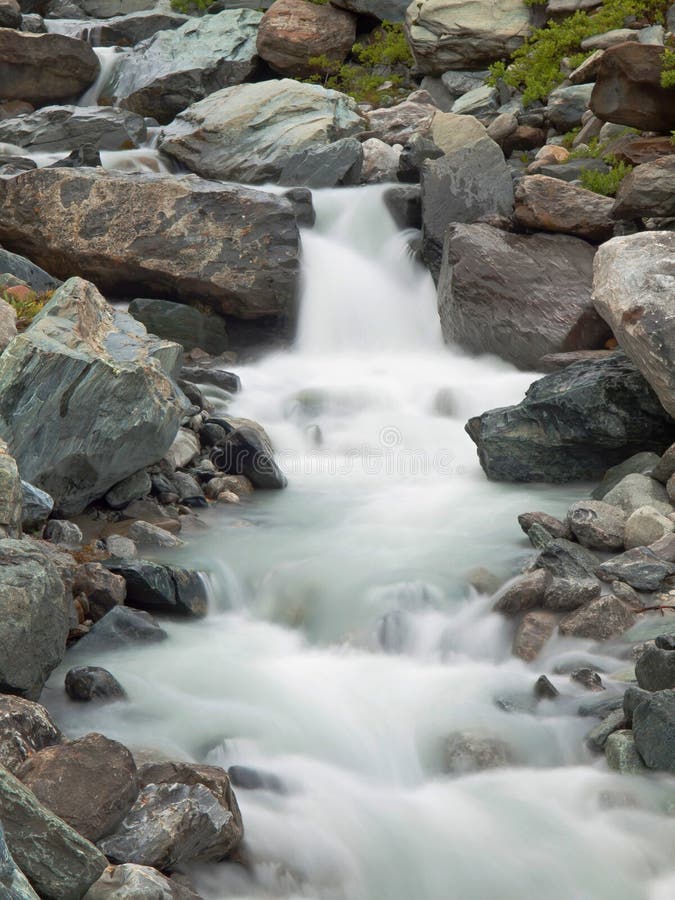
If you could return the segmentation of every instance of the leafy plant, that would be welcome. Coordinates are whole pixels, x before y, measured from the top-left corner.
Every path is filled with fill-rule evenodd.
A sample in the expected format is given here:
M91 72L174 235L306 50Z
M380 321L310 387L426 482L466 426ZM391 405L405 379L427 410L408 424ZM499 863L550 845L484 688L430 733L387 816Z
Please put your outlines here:
M381 25L371 33L370 38L366 43L355 43L350 54L360 63L365 66L390 66L401 65L412 66L414 61L402 25L383 21Z
M43 308L53 295L53 291L37 293L25 288L10 287L0 290L0 298L13 307L17 315L17 327L19 331L23 330L31 323L33 319Z
M662 62L662 70L660 79L662 87L667 88L675 88L675 52L667 48L664 51Z
M631 172L633 167L623 162L613 161L608 172L604 172L590 169L583 170L581 173L581 183L584 188L604 196L613 197L615 196L622 180Z
M172 9L185 14L196 11L204 11L212 4L213 0L171 0L171 5Z

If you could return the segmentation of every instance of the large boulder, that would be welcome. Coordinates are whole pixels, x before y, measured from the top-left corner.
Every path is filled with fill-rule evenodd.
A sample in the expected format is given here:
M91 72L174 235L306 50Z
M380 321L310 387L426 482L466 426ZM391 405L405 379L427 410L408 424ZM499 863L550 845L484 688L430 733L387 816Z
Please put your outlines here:
M144 120L139 116L126 110L103 107L48 106L29 114L0 121L0 142L7 142L23 148L30 152L48 152L74 150L85 144L104 150L119 150L141 145L147 137L147 130Z
M496 60L507 57L522 44L529 33L529 10L520 0L413 0L406 12L406 27L411 48L419 69L424 73L441 75L449 69L478 69Z
M108 18L118 16L127 16L154 7L158 0L67 0L71 8L81 11L81 18ZM51 6L59 0L52 0Z
M83 900L202 900L199 896L186 885L172 878L168 878L154 868L130 864L109 866L99 879L89 890Z
M94 82L100 70L99 60L91 47L83 41L58 34L33 34L0 27L0 100L22 100L37 105L76 98Z
M18 867L13 859L5 841L4 830L0 822L0 887L3 891L2 896L8 900L39 900L38 896L33 890L25 876Z
M212 94L184 111L164 131L160 146L163 151L177 159L202 177L256 183L276 180L290 158L305 150L326 145L364 130L364 121L358 113L355 101L343 94L315 85L284 79L234 86Z
M675 295L675 232L650 231L629 236L616 238L602 245L596 257L593 293L596 310L609 324L622 348L642 373L656 393L663 406L671 415L675 416L675 317L673 313L673 299Z
M595 85L590 101L590 107L598 118L608 122L630 126L645 131L668 132L675 127L675 88L661 87L661 76L664 50L662 46L630 42L620 44L605 51L598 63Z
M193 307L159 299L138 298L132 301L128 309L129 313L144 325L149 332L165 339L178 342L187 351L198 348L216 356L228 349L228 342L225 321L219 316L204 313Z
M516 186L514 218L518 225L530 229L573 235L591 241L602 242L612 237L614 225L612 214L613 202L611 198L605 197L562 180L541 175L523 177Z
M54 497L56 509L65 516L78 513L122 479L162 457L176 435L187 402L168 375L161 363L176 363L179 353L177 346L148 336L142 326L129 316L110 307L93 285L81 279L71 279L58 290L26 332L16 338L0 359L0 432L8 443L25 477Z
M409 0L332 0L332 5L346 9L358 14L374 17L382 21L397 23L404 21L406 10L409 4Z
M34 794L7 770L0 766L0 806L7 845L16 862L43 900L81 900L90 885L96 881L106 867L107 861L97 848L54 814L39 803Z
M308 0L276 0L261 19L257 40L257 47L260 57L266 61L273 70L281 74L298 77L311 75L317 71L317 64L309 61L322 56L333 62L342 62L349 53L356 38L356 17L350 13L327 4L319 5Z
M106 564L110 571L123 577L126 583L126 602L128 606L153 612L161 612L197 618L205 616L207 609L207 587L203 576L197 571L164 565L144 560L110 560Z
M22 512L23 493L16 462L9 453L6 443L0 439L0 538L21 538L23 513Z
M447 231L438 288L438 302L444 338L476 353L494 353L524 369L536 369L538 360L548 353L600 347L611 332L594 310L591 298L592 272L594 249L586 242L570 236L542 234L526 235L514 234L483 224L451 225Z
M71 596L65 589L57 568L37 543L5 539L0 541L0 658L0 692L16 694L31 699L37 699L50 673L64 657L70 621Z
M0 695L0 765L15 773L24 761L44 748L60 742L62 738L60 731L45 708L39 704L17 696Z
M639 702L633 712L633 733L637 750L648 768L675 772L675 690L662 690Z
M151 37L159 31L175 29L189 21L187 16L174 12L172 8L162 5L154 9L142 10L134 14L115 16L95 24L95 38L97 46L133 46ZM148 0L153 4L155 0Z
M613 210L613 216L618 219L633 219L647 217L675 217L675 155L670 155L636 167L621 183L617 191L616 200Z
M299 234L292 205L284 198L234 185L209 182L197 178L108 172L88 169L38 169L0 183L0 241L8 247L21 250L63 277L77 273L93 279L102 290L134 296L139 292L213 307L215 311L247 318L288 313L294 302L298 272ZM36 219L35 208L42 210Z
M468 421L467 431L476 444L480 461L489 478L496 480L560 482L599 478L609 465L617 464L638 451L651 448L660 450L667 446L675 430L675 423L663 410L651 389L630 361L621 354L614 354L606 359L588 363L582 361L534 382L519 405L489 411Z
M262 13L247 9L233 9L200 18L192 18L177 29L160 31L128 52L116 69L111 83L105 87L105 94L111 96L115 103L144 116L151 116L163 123L170 122L177 113L215 91L240 83L252 75L257 65L256 36Z

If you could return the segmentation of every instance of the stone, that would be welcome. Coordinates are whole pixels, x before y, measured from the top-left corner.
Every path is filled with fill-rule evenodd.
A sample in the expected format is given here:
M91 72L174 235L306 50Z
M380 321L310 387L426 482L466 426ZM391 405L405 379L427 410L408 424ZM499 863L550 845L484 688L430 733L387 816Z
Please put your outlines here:
M96 666L80 666L70 669L65 675L65 690L71 700L82 702L90 702L94 700L117 700L126 699L126 692L117 679L106 669Z
M516 186L514 216L516 223L525 228L573 235L589 241L602 242L612 237L614 224L611 214L614 203L612 199L567 183L561 180L541 175L523 177Z
M648 768L662 771L675 772L675 691L670 690L656 692L648 699L638 704L633 713L633 733L636 749Z
M672 533L675 528L675 524L668 518L649 506L637 508L627 519L624 530L624 545L627 550L651 544L665 536Z
M671 651L675 649L675 634L660 634L655 639L655 646L659 649Z
M604 581L611 581L615 579L625 582L638 591L654 591L659 589L667 577L675 574L675 564L662 559L650 547L639 547L627 551L601 564L596 571L597 576Z
M179 882L174 878L168 878L154 868L132 864L124 864L116 866L109 866L85 895L84 900L202 900L199 896L187 886Z
M28 482L21 480L22 502L22 525L23 529L30 530L40 528L48 518L53 511L54 503L53 498L47 493L41 490Z
M225 179L247 183L262 183L277 180L284 167L293 156L305 150L327 145L342 138L349 137L363 130L364 121L358 113L355 101L345 95L316 85L283 79L238 85L215 92L178 115L172 124L165 128L159 145L161 150L173 157L204 178Z
M184 468L200 453L200 444L199 439L195 433L189 429L185 428L180 428L172 444L166 453L164 459L173 469Z
M368 184L395 181L401 153L401 148L392 147L376 138L370 138L362 143L363 159L363 165L361 175L361 182Z
M146 470L142 469L137 472L132 474L112 487L105 495L105 502L113 509L122 509L134 500L139 499L149 494L152 488L151 478Z
M83 41L56 33L44 34L32 34L8 28L0 28L0 100L21 100L37 105L44 105L52 102L67 101L78 96L94 82L100 70L99 60L91 47Z
M89 632L78 641L78 650L95 651L121 649L137 643L154 643L165 640L168 635L147 612L130 608L125 606L115 606L93 625Z
M224 474L245 476L256 488L271 489L282 489L288 484L286 478L274 459L269 443L253 428L247 425L242 425L230 431L224 444L212 454L212 461Z
M413 183L389 188L383 198L388 211L391 215L397 227L402 230L410 228L420 229L422 224L421 199L419 187ZM434 408L439 409L438 397Z
M506 158L511 157L510 161L511 165L515 162L512 155L517 151L530 151L542 146L545 142L546 135L542 128L535 127L524 125L518 125L518 127L507 137L500 140L500 144L504 153Z
M7 846L18 865L43 900L80 900L90 885L95 882L107 865L105 857L93 845L41 804L30 790L5 769L0 767L0 804Z
M619 709L612 712L606 717L586 735L585 741L587 746L592 750L596 752L603 752L610 735L619 730L625 728L626 724L625 717L623 709Z
M38 544L4 538L0 543L0 647L0 691L19 695L31 699L37 699L50 673L61 661L65 652L66 639L69 629L71 601L55 565Z
M178 547L183 545L183 541L179 539L173 534L162 528L147 522L142 521L138 521L129 527L128 533L138 547L149 547L157 549L169 549Z
M586 83L594 82L597 75L599 61L605 51L601 49L598 49L584 60L577 68L572 71L568 77L569 82L574 85Z
M672 475L675 474L675 444L672 444L658 460L650 473L651 477L663 484L667 483Z
M178 113L207 96L229 86L241 83L254 73L257 63L256 37L262 17L260 12L248 9L232 9L199 18L191 18L177 29L160 31L125 54L106 88L115 104L145 116L151 116L161 123L170 123Z
M551 537L558 538L571 538L572 535L568 524L544 512L530 512L518 515L518 521L522 530L527 534L535 524L546 530Z
M512 650L513 655L527 662L532 662L539 654L545 645L552 636L559 618L552 612L543 610L533 610L525 613L518 627L514 638Z
M62 739L61 732L46 709L39 704L20 697L4 694L0 696L0 764L14 774L22 763L35 753L48 746L59 743Z
M9 453L6 443L0 439L0 538L6 537L11 538L20 538L22 533L22 521L23 515L22 510L23 494L16 461Z
M5 841L4 830L0 822L0 888L7 900L39 900L38 896L33 890L25 876L18 867L13 859ZM2 6L0 6L0 18L2 13Z
M499 594L493 606L493 610L508 615L513 615L542 605L544 595L551 582L551 574L542 568L531 573L520 576L508 584L505 590Z
M0 3L0 28L13 28L17 29L21 28L22 22L21 8L17 0L3 0Z
M638 685L645 690L653 692L670 689L675 689L675 652L669 649L661 649L655 646L649 647L641 654L636 663L635 669Z
M101 150L121 150L141 146L147 138L147 128L144 120L139 116L126 110L104 107L48 106L27 115L0 121L0 142L8 142L34 153L76 150L86 144Z
M452 734L445 740L443 748L443 767L445 772L455 774L465 774L472 772L509 766L514 762L513 752L507 743L491 735L479 732L465 731L460 731Z
M605 756L608 767L612 770L620 772L621 774L636 775L644 774L646 770L645 765L636 748L632 730L620 729L608 736L605 745Z
M323 56L331 62L340 63L346 59L356 39L356 17L351 13L330 5L318 5L302 0L275 0L260 21L257 37L257 52L274 72L299 78L321 73L321 67L310 61Z
M207 611L207 590L202 576L198 572L171 566L166 566L145 560L108 560L105 564L110 571L123 577L126 583L126 604L137 609L155 612L171 613L191 617L203 617Z
M116 295L141 291L201 305L219 314L230 314L247 318L288 313L294 302L298 276L299 236L293 208L285 198L231 184L218 184L187 176L134 174L86 169L37 169L0 183L0 203L5 211L0 226L0 241L7 247L19 247L33 258L65 276L75 273L93 277L101 290ZM134 319L110 312L107 316L143 334L143 329ZM36 204L43 210L38 221L33 214ZM139 441L134 456L138 456L146 441ZM161 452L147 460L155 463ZM105 224L103 228L101 210L105 210Z
M165 6L159 6L154 8L128 15L115 16L99 21L92 27L97 45L106 47L119 46L127 47L135 45L150 38L159 31L175 29L188 22L188 17L174 12Z
M595 84L590 101L590 107L598 118L610 122L629 126L644 131L668 132L675 127L675 109L673 88L663 88L660 81L662 67L663 47L632 42L619 44L606 50L598 65Z
M211 499L216 499L222 492L232 492L239 497L248 495L252 493L254 489L252 484L248 479L243 476L231 475L218 475L208 481L205 488L205 495Z
M548 99L548 115L551 123L559 132L566 132L580 125L584 112L588 109L591 96L594 89L594 83L577 84L566 87L560 87L551 92Z
M629 28L618 28L599 34L593 35L582 40L580 45L582 50L604 50L610 47L630 41L637 41L639 38L639 33Z
M503 141L515 132L518 127L518 118L512 113L502 113L493 120L487 128L488 137L494 140L501 145Z
M609 640L625 632L635 621L634 615L628 607L617 598L611 595L603 595L593 600L585 606L572 612L560 621L559 628L560 633L565 636L590 639L597 641Z
M16 776L32 791L40 803L93 843L116 830L136 799L139 790L135 762L129 750L121 744L95 732L80 738L40 750L23 764Z
M577 363L561 371L544 377L532 385L520 405L489 411L470 420L465 428L477 447L480 461L489 478L496 480L560 482L600 478L610 464L622 462L632 454L650 447L658 451L669 444L673 433L673 424L642 376L622 354L614 354L608 358L590 363ZM603 499L629 513L640 506L655 504L641 491L635 505L629 508L616 495L606 494Z
M488 120L493 119L497 116L500 105L500 97L498 89L486 84L475 88L457 98L453 104L450 111L455 114L462 115L472 115L481 120Z
M428 140L431 136L433 144L432 125L438 120L439 112L433 103L413 100L405 100L391 107L379 108L365 113L367 124L367 134L391 145L398 144L404 144L415 139Z
M537 364L537 370L547 374L560 371L577 362L593 362L607 358L615 351L609 350L581 350L579 351L569 351L561 353L547 354L541 357Z
M540 164L537 164L537 173L549 177L555 178L569 182L576 182L580 180L584 171L592 171L607 174L609 171L609 166L604 160L597 158L580 158L578 159L573 159L566 163L548 163L544 161ZM531 165L528 169L528 172L532 169Z
M586 605L593 600L600 596L601 587L598 581L591 578L566 578L554 577L547 587L541 605L545 608L557 612L569 612Z
M11 448L25 478L53 496L59 515L75 515L123 478L161 457L171 444L187 401L164 372L160 360L171 360L172 346L146 336L144 329L129 316L113 309L92 285L80 279L71 279L58 290L26 332L18 336L0 359L0 430Z
M570 674L570 679L575 682L581 685L587 689L594 692L604 691L605 688L599 673L589 668L581 668L574 671Z
M591 500L583 500L575 503L569 509L567 518L571 529L580 544L591 549L609 551L623 548L624 529L627 521L627 515L621 508L613 506L606 502Z
M649 451L636 453L624 461L606 471L600 483L591 494L592 499L604 499L607 493L619 484L625 476L630 474L651 475L652 471L659 460L659 455Z
M534 523L527 533L528 538L532 546L536 549L540 550L545 548L553 539L552 535L541 525L537 523ZM569 536L571 538L571 532Z
M624 694L623 705L623 709L627 720L632 722L633 714L639 703L650 699L651 692L635 686L628 687Z
M406 9L409 4L409 0L337 0L333 5L346 9L361 15L371 16L383 21L394 23L400 23L404 21Z
M673 512L664 486L650 476L634 472L624 476L621 480L604 495L604 502L620 508L629 515L642 507L648 506L665 516Z
M644 217L675 217L675 155L670 155L637 166L624 178L619 186L612 214L615 219L632 219ZM660 262L666 273L670 272L668 258ZM648 262L659 262L658 258ZM669 240L672 245L672 232ZM655 293L659 289L657 283Z
M37 293L42 293L55 290L60 286L61 282L36 265L26 258L0 247L0 273L11 274L25 282Z
M478 0L467 2L460 0L413 0L406 12L406 32L418 69L425 74L441 74L450 69L475 69L486 66L496 60L508 57L520 46L529 34L529 11L517 0L499 0L495 3L488 3Z
M543 675L537 679L534 688L534 695L537 700L551 700L561 695L560 693L547 676Z
M236 765L228 767L228 775L233 786L247 790L266 790L282 794L287 792L282 781L276 775L258 770L250 767Z
M201 385L204 384L211 385L231 394L238 393L241 389L241 382L238 376L232 372L226 371L216 365L207 364L199 365L192 364L188 366L184 366L181 373L184 378Z
M583 240L563 235L536 234L532 235L511 234L486 224L454 224L447 228L438 288L438 302L444 339L474 353L493 353L523 369L532 370L540 358L547 353L601 346L610 330L594 311L591 296L593 248ZM571 366L566 373L548 377L563 379L574 370Z
M618 161L622 161L632 166L640 166L644 164L651 163L675 153L675 147L670 138L662 136L652 137L643 137L630 132L616 138L606 145L606 152L611 152Z
M177 341L187 352L197 347L208 353L217 355L227 350L228 340L225 321L218 315L204 313L189 305L164 300L143 298L133 300L128 308L128 312L145 326L148 331L168 340Z
M90 562L79 565L74 574L73 591L75 595L84 594L87 598L91 618L95 622L116 606L123 604L126 597L126 584L122 576L113 573L101 563L95 562Z
M0 354L7 347L18 333L16 324L17 320L16 312L12 306L4 300L0 299Z
M538 556L536 561L538 566L545 568L555 577L565 579L586 579L593 576L596 568L599 563L599 559L596 554L585 548L568 540L560 538L550 541Z
M82 546L83 540L83 535L81 530L77 524L66 520L50 519L45 526L43 533L44 539L68 549L76 549Z

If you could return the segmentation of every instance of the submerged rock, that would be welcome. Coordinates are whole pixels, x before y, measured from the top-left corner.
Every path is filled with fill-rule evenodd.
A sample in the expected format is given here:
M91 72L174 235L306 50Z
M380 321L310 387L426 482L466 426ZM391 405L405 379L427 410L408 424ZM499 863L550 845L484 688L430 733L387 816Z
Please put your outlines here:
M175 341L188 351L198 347L208 353L217 355L227 350L228 342L225 320L220 316L204 313L197 309L184 303L176 303L165 300L140 298L132 301L128 308L129 313L146 327L148 331L165 339Z
M463 774L469 772L507 766L513 764L514 760L513 752L507 743L491 735L469 731L460 731L451 735L446 739L443 750L444 771L451 773Z
M65 691L72 700L83 702L89 702L93 700L113 700L126 698L126 693L120 683L110 672L103 668L95 666L80 666L70 669L67 673L65 679Z
M120 649L136 643L154 643L165 640L168 636L151 615L146 612L123 606L115 606L93 625L89 632L78 642L78 649L86 651Z
M637 750L632 731L628 730L617 730L608 736L605 745L605 757L609 768L624 774L637 775L645 773L646 767Z

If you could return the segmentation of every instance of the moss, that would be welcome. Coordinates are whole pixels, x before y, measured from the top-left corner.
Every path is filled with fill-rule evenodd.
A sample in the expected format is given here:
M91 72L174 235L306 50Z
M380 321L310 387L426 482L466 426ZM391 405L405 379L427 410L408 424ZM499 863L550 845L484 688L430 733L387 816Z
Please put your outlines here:
M25 289L9 288L0 291L0 298L15 309L17 317L17 329L22 332L31 323L33 319L43 308L53 295L54 291L38 293Z
M586 189L605 196L614 197L623 179L631 172L633 167L623 162L610 161L611 157L605 157L605 161L610 162L610 168L608 172L601 172L589 169L582 171L581 176L581 184Z
M171 5L172 9L185 14L198 11L204 11L212 4L213 0L171 0Z

